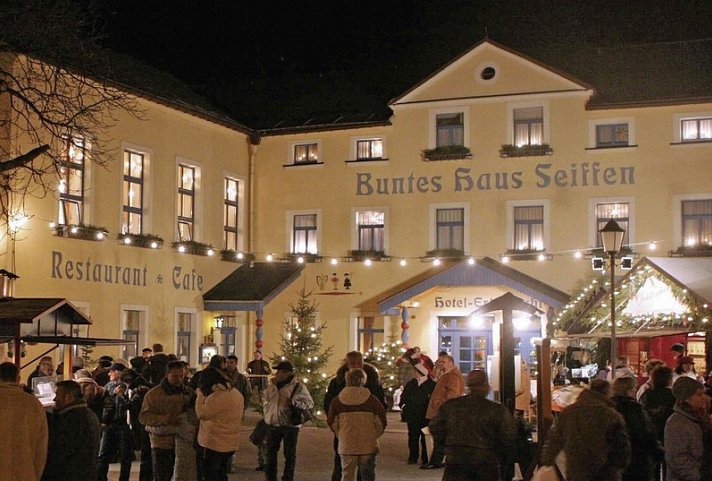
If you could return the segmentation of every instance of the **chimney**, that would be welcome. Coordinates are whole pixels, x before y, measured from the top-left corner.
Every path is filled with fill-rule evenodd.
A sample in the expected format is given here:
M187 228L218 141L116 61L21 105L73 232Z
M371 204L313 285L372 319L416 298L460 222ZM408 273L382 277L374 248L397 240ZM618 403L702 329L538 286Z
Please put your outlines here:
M15 274L4 269L0 269L0 299L10 298L14 297L15 291L15 280L20 277Z

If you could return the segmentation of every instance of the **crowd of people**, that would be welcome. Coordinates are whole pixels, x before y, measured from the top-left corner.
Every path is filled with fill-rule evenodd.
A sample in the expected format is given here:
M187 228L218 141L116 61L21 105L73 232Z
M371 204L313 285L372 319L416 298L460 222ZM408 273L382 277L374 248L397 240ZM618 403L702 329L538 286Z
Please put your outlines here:
M259 437L256 428L250 440L258 446L258 467L268 481L294 481L299 433L315 406L308 387L297 378L293 364L286 359L271 367L257 351L248 366L249 378L238 371L238 357L213 355L205 369L193 374L186 363L165 352L158 343L130 361L102 357L92 372L79 363L73 367L74 379L56 382L53 413L47 414L35 396L20 384L19 370L13 363L0 364L0 418L14 421L0 423L0 445L6 461L0 462L0 479L24 481L106 481L110 463L120 462L119 481L128 481L135 452L140 452L139 481L226 481L239 445L242 417L254 391L263 415ZM709 390L694 369L694 359L680 352L674 369L655 359L646 364L647 381L641 385L623 356L610 371L580 391L575 401L558 414L539 456L540 465L553 467L559 479L569 481L703 481L712 479L712 429ZM408 349L397 363L403 387L398 403L407 428L408 464L420 464L420 469L443 469L443 481L495 481L512 479L514 462L519 460L515 418L503 405L488 399L491 390L488 375L481 369L462 374L448 352L440 352L435 362L417 347ZM385 393L376 368L365 361L360 351L348 352L328 386L323 406L333 437L334 460L331 481L375 481L380 438L387 426ZM50 358L43 357L32 377L52 375L55 370ZM282 476L277 474L279 449L284 457ZM428 452L427 433L432 434L432 452Z

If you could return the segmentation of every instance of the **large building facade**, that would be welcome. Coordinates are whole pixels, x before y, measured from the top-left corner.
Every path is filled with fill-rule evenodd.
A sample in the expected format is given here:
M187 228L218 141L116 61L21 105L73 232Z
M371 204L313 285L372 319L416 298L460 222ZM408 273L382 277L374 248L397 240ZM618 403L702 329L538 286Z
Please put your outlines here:
M553 312L592 275L590 254L602 246L598 231L611 218L627 230L624 242L636 255L701 252L712 242L712 96L683 85L671 94L641 85L627 92L626 72L602 86L598 77L580 78L560 65L548 65L486 39L390 103L390 120L299 125L255 132L202 117L142 97L146 119L122 118L112 133L117 154L106 170L81 161L83 185L74 200L59 183L56 198L32 202L32 217L12 243L5 239L1 249L15 257L19 296L65 296L95 319L93 335L139 339L121 355L129 356L145 344L160 342L193 364L199 364L200 345L211 342L246 359L256 346L269 354L277 350L283 322L303 286L319 304L318 321L328 324L323 339L339 355L353 349L366 350L397 338L432 354L450 350L463 370L496 362L501 315L481 311L488 302L510 293L536 309L536 316L522 315L513 320L521 358L531 361L532 339L540 337ZM246 253L242 269L249 269L249 261L304 264L297 277L251 308L241 299L207 308L202 296L237 268L237 252ZM77 220L109 229L105 240L79 240L64 232L60 224L75 224ZM124 244L120 233L154 234L164 239L161 249ZM214 254L188 243L186 253L171 244L188 239L214 246Z

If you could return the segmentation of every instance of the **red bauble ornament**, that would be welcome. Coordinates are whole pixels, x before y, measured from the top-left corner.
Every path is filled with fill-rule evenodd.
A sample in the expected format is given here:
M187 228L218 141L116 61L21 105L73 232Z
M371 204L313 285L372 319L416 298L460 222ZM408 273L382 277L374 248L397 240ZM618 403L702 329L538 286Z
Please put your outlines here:
M265 322L261 319L259 318L255 320L255 323L257 327L262 327L264 323Z
M405 330L409 328L409 324L405 321L401 323L401 327L404 331Z
M255 346L259 349L261 349L263 346L263 341L261 340L257 340L255 344Z

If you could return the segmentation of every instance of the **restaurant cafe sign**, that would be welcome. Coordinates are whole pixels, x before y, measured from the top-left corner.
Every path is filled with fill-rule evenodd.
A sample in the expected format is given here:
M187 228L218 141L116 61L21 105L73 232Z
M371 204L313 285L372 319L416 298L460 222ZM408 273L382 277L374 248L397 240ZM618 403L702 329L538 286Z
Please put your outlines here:
M376 177L370 173L356 172L356 196L417 194L436 193L443 191L458 192L501 190L516 190L533 187L540 189L557 188L572 188L623 185L635 185L635 166L605 167L597 162L573 162L564 168L554 167L552 163L538 163L529 171L520 170L509 172L473 172L472 168L458 167L448 175L419 176L412 172L406 176L386 177Z
M193 291L203 291L205 278L194 269L189 270L174 264L168 277L161 273L155 273L146 265L141 266L137 265L112 264L104 263L89 256L82 258L68 258L60 251L52 251L50 271L50 278L88 284L106 284L147 288L167 283L176 290Z

